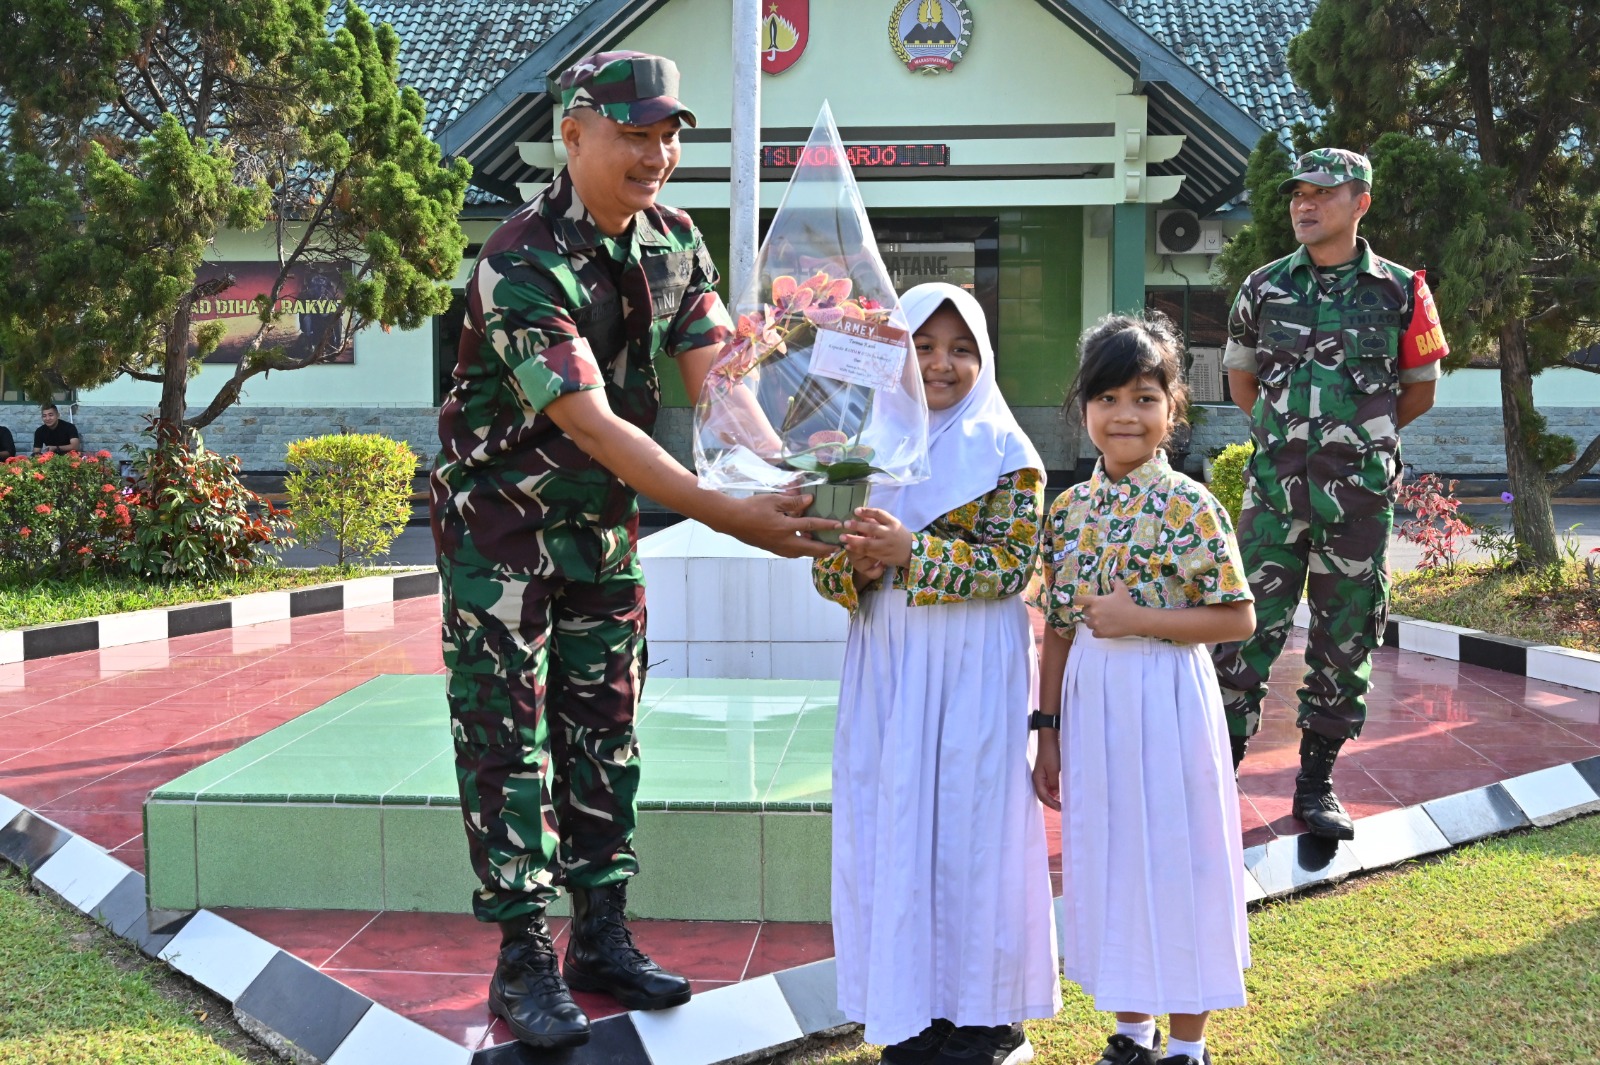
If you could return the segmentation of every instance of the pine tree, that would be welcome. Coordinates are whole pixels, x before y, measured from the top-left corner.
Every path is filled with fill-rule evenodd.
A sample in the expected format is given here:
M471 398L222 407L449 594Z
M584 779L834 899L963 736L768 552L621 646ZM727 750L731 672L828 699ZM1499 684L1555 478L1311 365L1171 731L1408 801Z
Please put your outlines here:
M1307 30L1291 43L1289 58L1294 77L1327 116L1316 143L1365 150L1375 163L1374 203L1361 228L1378 252L1407 265L1426 267L1457 367L1476 354L1498 356L1514 532L1526 565L1549 566L1560 558L1550 500L1600 461L1600 436L1579 452L1572 438L1550 433L1533 403L1533 377L1600 337L1600 171L1600 5L1588 0L1321 0ZM1222 263L1235 284L1250 269L1293 250L1285 204L1274 198L1276 183L1287 175L1287 156L1270 137L1257 150L1248 180L1255 217L1247 242ZM1295 148L1311 147L1307 132L1300 130Z
M102 4L62 4L54 0L13 0L4 23L8 43L0 52L0 95L12 106L0 168L0 355L8 377L36 396L61 387L94 388L124 375L161 384L160 425L194 429L206 426L239 398L244 383L259 374L327 362L338 350L324 344L297 351L262 346L281 291L294 271L317 264L345 275L339 314L345 338L371 324L412 328L445 309L466 241L457 221L469 173L464 161L442 167L439 149L424 134L424 100L398 83L398 36L349 3L332 19L328 0L115 0ZM230 277L197 283L196 270L222 231L259 231L275 250L279 270L270 292L257 300L259 325L230 377L206 405L189 414L186 386L224 334L221 322L193 323L195 302L225 293Z

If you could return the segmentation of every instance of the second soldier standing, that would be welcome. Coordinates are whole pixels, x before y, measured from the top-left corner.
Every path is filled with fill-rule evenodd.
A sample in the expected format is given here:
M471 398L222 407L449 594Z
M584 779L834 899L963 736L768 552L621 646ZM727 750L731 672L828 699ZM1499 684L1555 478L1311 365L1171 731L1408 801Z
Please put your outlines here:
M1233 400L1249 416L1253 448L1237 535L1256 609L1257 629L1247 641L1217 645L1214 654L1238 769L1249 739L1258 729L1270 671L1284 645L1303 587L1311 615L1297 720L1302 736L1292 812L1313 834L1331 838L1353 839L1353 823L1333 792L1332 772L1340 747L1363 728L1373 652L1385 630L1389 590L1386 556L1401 471L1399 430L1432 407L1440 361L1448 352L1425 276L1375 255L1356 229L1371 204L1372 165L1365 155L1342 149L1321 149L1302 155L1281 188L1290 193L1290 217L1300 249L1252 273L1243 284L1229 318L1230 338L1224 358Z

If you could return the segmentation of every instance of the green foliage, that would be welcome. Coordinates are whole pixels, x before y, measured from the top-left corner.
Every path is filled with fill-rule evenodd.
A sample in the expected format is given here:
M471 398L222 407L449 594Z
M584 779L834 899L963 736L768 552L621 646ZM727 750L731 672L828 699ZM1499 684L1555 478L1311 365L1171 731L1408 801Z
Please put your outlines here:
M95 454L46 454L38 458L16 457L0 466L0 575L9 580L33 581L91 571L106 571L118 567L132 534L132 513L121 491L119 473L108 451Z
M1486 556L1486 563L1491 571L1509 570L1515 567L1518 558L1523 552L1523 547L1512 532L1493 518L1478 518L1470 522L1474 543Z
M221 337L220 327L191 328L192 302L224 292L232 280L196 285L196 271L220 231L267 227L281 266L278 287L297 267L328 263L345 275L344 336L374 323L411 329L445 308L466 241L457 222L469 170L460 160L444 168L438 147L425 136L423 99L397 83L399 39L388 25L374 26L354 3L332 14L326 0L173 0L164 4L63 5L53 0L18 0L8 11L6 48L0 56L0 95L15 105L0 159L0 344L7 374L35 396L63 387L92 388L124 375L162 383L162 420L201 428L236 401L246 380L270 370L298 368L331 358L333 353L254 349L202 410L186 416L188 382ZM270 298L263 300L257 344L272 321Z
M343 566L351 556L371 556L383 553L404 528L409 517L411 488L418 458L405 443L374 434L339 434L296 441L289 446L286 463L289 474L284 487L300 541L332 540L338 564Z
M1208 485L1210 491L1227 511L1235 527L1238 526L1243 500L1246 468L1254 447L1247 442L1231 444L1225 447L1212 459L1210 479Z
M1248 162L1245 182L1250 198L1252 221L1225 244L1215 268L1228 288L1237 289L1248 275L1260 267L1292 252L1298 247L1288 215L1288 196L1278 191L1278 185L1289 176L1293 160L1274 131L1262 136Z
M152 425L153 445L138 451L135 463L139 511L134 520L134 539L126 556L132 573L154 578L194 580L212 580L246 572L268 560L272 548L295 542L285 534L289 524L286 514L239 482L237 456L226 457L206 449L197 435L183 434L160 428Z
M212 995L158 961L142 956L132 940L122 939L33 886L22 870L0 865L0 1065L78 1065L89 1062L122 1065L263 1065L281 1060L253 1041L234 1023L227 1002Z
M1530 561L1549 566L1557 553L1548 489L1532 487L1529 478L1545 478L1556 488L1587 471L1600 449L1586 450L1583 462L1555 476L1554 467L1574 460L1571 441L1549 435L1532 412L1532 377L1600 335L1600 161L1600 7L1586 0L1321 0L1306 32L1293 41L1288 58L1295 79L1328 114L1321 142L1369 151L1375 166L1374 205L1362 228L1384 254L1427 270L1455 357L1494 351L1502 371L1508 468L1517 500L1512 519Z

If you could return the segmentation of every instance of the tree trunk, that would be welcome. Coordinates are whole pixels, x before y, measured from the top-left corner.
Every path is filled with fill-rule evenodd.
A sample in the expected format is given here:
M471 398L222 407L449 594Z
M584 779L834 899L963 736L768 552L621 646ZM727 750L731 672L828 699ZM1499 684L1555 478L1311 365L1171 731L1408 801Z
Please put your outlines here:
M1534 411L1532 379L1529 369L1525 323L1515 319L1503 326L1500 336L1500 374L1507 471L1512 495L1512 526L1519 544L1519 562L1524 566L1547 567L1560 561L1546 471L1539 466L1534 457L1526 415Z
M162 433L181 433L185 413L189 363L189 340L192 296L180 300L166 334L164 358L162 364L162 392L158 414L158 439L163 439Z

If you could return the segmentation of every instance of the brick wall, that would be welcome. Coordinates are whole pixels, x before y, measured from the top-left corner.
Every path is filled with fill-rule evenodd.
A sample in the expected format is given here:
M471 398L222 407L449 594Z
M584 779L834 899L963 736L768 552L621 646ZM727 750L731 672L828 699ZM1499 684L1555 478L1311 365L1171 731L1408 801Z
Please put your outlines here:
M285 448L292 440L342 431L378 433L407 441L426 465L437 452L437 411L432 407L340 408L234 407L203 433L210 449L240 456L244 470L282 471ZM1416 471L1468 475L1503 476L1505 469L1500 410L1494 407L1434 408L1403 433L1405 461ZM120 457L122 444L138 442L144 408L83 405L67 417L78 426L88 449L107 448ZM1067 454L1066 425L1058 407L1017 407L1014 414L1036 444L1048 469L1071 469L1075 464ZM1246 439L1245 416L1234 407L1211 406L1192 434L1191 455L1199 456L1214 448ZM689 442L692 413L688 408L663 408L658 421L655 438L685 466L691 463ZM1600 431L1600 410L1582 407L1545 409L1550 429L1576 438L1580 449ZM1095 454L1085 434L1079 452L1086 458Z
M1499 407L1435 407L1402 431L1403 459L1416 473L1432 472L1455 475L1503 476L1506 470L1502 416ZM1248 432L1245 416L1235 407L1207 407L1207 417L1195 428L1191 452L1200 455L1216 447L1244 440ZM1600 430L1600 410L1584 407L1544 408L1549 430L1573 437L1580 451Z
M292 441L339 432L376 433L406 441L424 464L430 464L438 450L437 411L434 407L372 408L234 407L225 412L202 433L207 448L222 454L238 455L245 471L283 471L286 448ZM67 417L78 427L87 450L108 449L121 459L125 444L145 445L149 438L141 436L145 415L154 412L142 407L96 406L84 404Z

